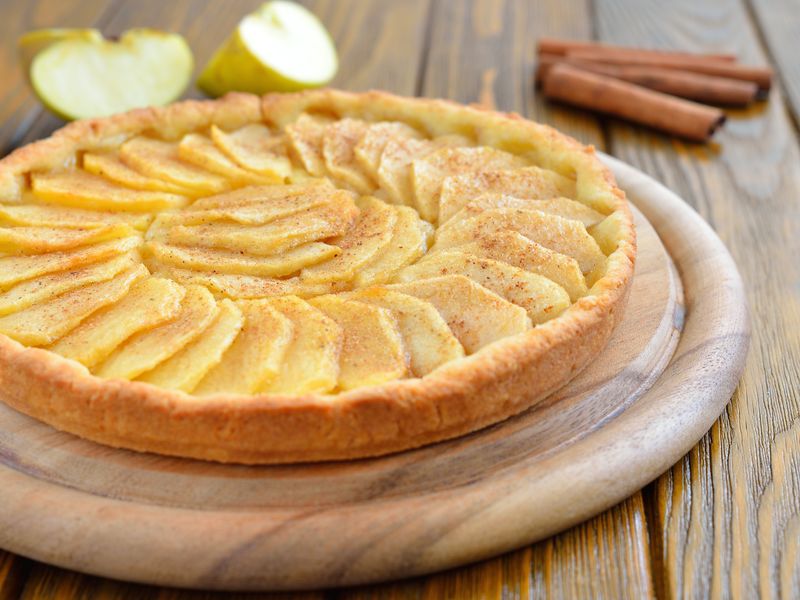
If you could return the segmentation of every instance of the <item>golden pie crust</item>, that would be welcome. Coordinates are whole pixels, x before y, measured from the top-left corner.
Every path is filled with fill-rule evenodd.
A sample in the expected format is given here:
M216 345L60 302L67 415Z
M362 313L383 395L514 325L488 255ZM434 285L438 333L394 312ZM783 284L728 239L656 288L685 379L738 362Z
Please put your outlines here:
M453 135L473 146L498 150L574 181L574 199L605 218L588 228L603 252L603 260L583 272L590 285L560 315L448 361L419 378L407 370L392 381L323 393L279 393L194 395L141 382L98 377L82 365L43 348L29 346L0 334L0 399L12 407L57 428L111 446L214 461L256 464L333 460L375 456L417 447L475 431L525 410L564 385L600 353L621 316L630 288L636 251L632 216L624 196L593 150L551 128L519 117L440 100L402 98L381 92L354 94L331 89L294 94L255 96L234 93L216 101L186 101L166 107L137 110L107 118L75 122L54 133L52 137L23 147L0 161L0 204L17 202L29 194L32 176L71 168L89 152L116 151L123 142L139 135L174 141L193 132L207 132L213 126L226 133L259 122L280 133L309 113L334 123L390 121L404 123L431 140ZM407 280L432 275L417 265ZM476 185L491 185L492 177L479 174ZM358 188L360 181L340 181L338 187ZM436 203L422 209L435 211L425 216L435 221ZM474 241L492 245L489 238Z

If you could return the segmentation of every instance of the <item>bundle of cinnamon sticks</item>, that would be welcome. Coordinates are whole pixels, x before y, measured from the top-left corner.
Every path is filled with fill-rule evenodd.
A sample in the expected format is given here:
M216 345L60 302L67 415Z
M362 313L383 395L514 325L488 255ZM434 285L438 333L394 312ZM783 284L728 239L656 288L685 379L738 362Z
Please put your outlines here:
M544 38L539 40L537 79L546 97L581 107L616 116L694 141L707 141L725 120L726 115L718 106L745 106L768 95L772 80L772 72L770 68L741 65L731 54L697 54L615 46L591 42Z

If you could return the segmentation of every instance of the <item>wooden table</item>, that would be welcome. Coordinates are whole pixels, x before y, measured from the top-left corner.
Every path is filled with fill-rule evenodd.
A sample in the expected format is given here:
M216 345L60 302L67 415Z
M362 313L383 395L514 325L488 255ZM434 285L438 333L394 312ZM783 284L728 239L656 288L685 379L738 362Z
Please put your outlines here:
M608 512L546 541L482 563L424 578L351 590L263 596L273 598L388 598L669 597L798 597L800 593L800 289L800 147L800 66L794 37L800 32L800 15L796 0L678 0L671 2L627 0L310 0L303 2L321 17L336 40L342 64L334 86L356 90L380 88L402 94L432 96L493 105L548 123L651 174L693 204L729 246L747 286L753 324L753 338L746 372L727 410L697 446L662 477ZM536 37L546 35L698 51L736 52L748 64L772 63L779 79L768 102L746 110L730 111L730 121L711 145L690 145L635 127L544 102L532 88ZM42 109L29 92L16 61L15 38L25 30L51 26L95 26L112 35L137 25L176 30L187 37L200 68L242 15L261 3L257 0L57 0L2 1L0 65L4 73L0 102L0 151L5 154L17 146L47 135L61 123ZM210 598L218 595L152 588L72 573L0 551L0 598Z

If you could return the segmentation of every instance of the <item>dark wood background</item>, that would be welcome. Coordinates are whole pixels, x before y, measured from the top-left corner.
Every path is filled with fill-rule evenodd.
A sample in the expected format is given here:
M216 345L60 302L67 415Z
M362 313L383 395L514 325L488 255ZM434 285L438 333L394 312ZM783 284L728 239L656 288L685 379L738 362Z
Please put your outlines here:
M432 96L489 104L546 122L647 172L681 195L712 225L731 250L746 283L753 322L753 338L746 372L727 410L697 446L661 478L608 512L546 541L482 563L424 578L357 589L300 594L230 595L151 588L68 572L0 551L0 599L257 598L412 598L741 597L800 597L800 368L800 154L798 150L800 103L800 4L795 0L312 0L302 2L322 18L336 40L342 66L333 86L355 90L379 88L402 94ZM730 121L710 145L691 145L629 125L546 103L532 88L536 38L543 35L595 39L616 43L697 51L734 52L746 63L774 65L779 79L769 101L749 109L730 111ZM0 153L47 135L62 123L44 111L29 91L17 63L15 39L26 30L43 27L96 26L111 36L136 25L179 31L189 40L199 70L243 14L260 4L259 0L4 0L0 2Z

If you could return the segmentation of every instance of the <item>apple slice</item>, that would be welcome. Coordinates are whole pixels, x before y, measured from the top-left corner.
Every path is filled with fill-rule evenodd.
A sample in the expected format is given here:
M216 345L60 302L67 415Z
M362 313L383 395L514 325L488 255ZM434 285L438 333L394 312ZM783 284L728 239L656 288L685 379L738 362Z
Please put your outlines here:
M150 214L104 212L45 205L24 205L0 206L0 223L16 226L55 227L80 229L89 228L100 228L108 225L125 224L137 230L145 230L153 219Z
M563 288L547 278L512 266L507 263L479 257L456 251L429 253L424 260L401 271L395 279L399 282L409 282L451 274L465 275L510 302L524 308L534 324L540 324L561 314L570 304L569 296Z
M232 132L227 133L213 124L210 130L211 138L219 149L229 158L240 166L276 182L281 182L292 173L292 164L286 156L286 138L272 133L267 126L259 124L250 124Z
M141 238L137 236L131 236L76 249L71 251L22 256L6 256L0 257L0 289L5 289L19 282L62 270L74 270L86 265L128 252L141 244Z
M439 214L439 197L444 179L448 176L460 173L523 167L527 164L521 157L490 147L471 147L469 148L443 148L422 158L414 160L412 164L412 179L414 190L414 204L421 216L428 221L435 222Z
M302 6L293 2L276 0L263 5L256 11L243 19L229 38L215 53L203 70L197 82L198 87L210 95L216 97L231 91L242 91L260 95L273 91L292 91L324 85L332 79L339 67L334 44L325 28L315 15Z
M532 209L580 222L586 227L596 224L605 219L604 215L581 203L567 198L559 197L544 199L524 199L502 194L489 193L477 197L452 216L440 229L444 229L461 220L476 216L486 210L496 208Z
M122 162L117 154L107 153L85 153L81 162L84 170L90 173L101 176L123 186L137 190L163 192L181 195L191 194L191 190L175 183L159 178L147 177Z
M97 310L115 302L125 295L132 284L148 275L147 268L140 264L138 267L124 271L110 280L89 285L64 294L49 301L37 304L19 312L0 317L0 332L24 344L31 346L49 345L76 327L82 321Z
M403 377L407 370L405 354L401 335L389 310L332 295L315 297L309 302L336 322L341 328L343 337L339 363L340 369L338 387L343 391L363 386L377 385Z
M286 216L318 207L330 203L330 196L326 194L306 194L261 201L253 201L236 205L231 204L215 208L205 208L193 206L186 210L170 215L169 222L186 225L208 223L222 220L233 221L245 225L262 225Z
M365 173L356 159L354 150L356 146L367 131L367 124L363 121L355 119L345 118L327 126L323 135L322 153L326 168L330 175L348 187L361 194L370 194L376 187L370 176Z
M212 140L201 134L192 133L184 136L178 144L178 154L179 158L200 168L223 176L236 182L237 185L248 185L269 182L269 179L258 174L241 168L221 151Z
M154 178L160 178L188 189L195 195L199 196L220 193L230 188L231 184L226 178L195 166L180 159L177 144L145 137L139 136L131 139L122 144L119 151L121 160L129 166L144 175Z
M135 267L138 261L136 255L131 252L108 260L81 268L53 273L19 283L5 292L0 293L0 315L16 312L37 303L47 301L66 292L94 283L110 279L123 270Z
M548 198L560 196L575 197L576 182L555 172L535 166L528 166L518 169L471 172L452 175L445 178L441 186L439 213L439 223L444 223L466 204L483 194L491 192L525 198Z
M337 189L326 179L311 179L303 183L282 185L283 184L244 187L221 194L200 198L189 207L187 211L229 208L247 206L253 204L269 204L279 201L301 202L306 197L327 199Z
M59 172L31 174L31 185L33 193L39 200L47 203L86 209L139 212L148 212L183 206L188 202L186 197L170 193L129 189L113 183L102 177L76 170Z
M465 356L465 351L461 344L452 333L447 323L432 304L413 296L377 287L356 292L351 296L356 300L390 310L395 319L409 355L411 373L417 377L422 377L446 362Z
M154 368L175 354L199 336L211 323L219 312L212 294L206 288L199 286L188 286L179 305L173 310L169 321L161 323L157 326L144 329L116 349L95 371L101 377L131 379Z
M359 199L357 203L361 211L357 222L346 234L332 242L342 250L340 254L328 261L304 269L300 276L304 281L317 282L350 280L355 277L356 272L388 244L392 237L394 226L397 220L397 214L393 207L373 197L366 196Z
M416 211L410 207L396 206L397 219L390 241L364 265L358 269L354 282L359 287L388 282L396 271L412 263L426 252L430 241L433 237L434 229L430 223L420 219Z
M445 320L453 333L470 355L481 348L505 337L521 333L531 328L531 321L524 309L511 303L472 280L462 275L449 275L408 283L388 285L387 289L411 295L431 303Z
M310 115L303 113L291 124L286 127L286 133L291 147L305 169L312 175L316 177L323 177L327 175L323 154L323 140L326 127L331 121L323 117Z
M496 232L491 238L481 239L453 248L460 252L486 258L503 261L517 267L546 277L565 289L573 302L588 293L586 280L577 262L572 258L553 251L513 231Z
M410 138L419 139L423 136L414 128L402 122L388 121L368 124L365 133L355 146L354 151L355 158L361 166L373 179L377 180L377 172L380 166L381 156L386 145L391 140L402 138Z
M444 227L437 231L434 249L439 250L449 248L476 240L490 239L500 231L515 231L547 248L576 259L583 273L591 271L595 266L606 259L596 242L581 223L535 210L504 208L485 210L477 216Z
M186 42L180 35L148 29L131 29L121 35L118 41L105 40L99 35L70 36L49 45L35 56L30 67L30 81L39 99L51 110L65 119L73 119L105 116L139 107L168 104L180 96L189 83L193 67L192 53Z
M243 325L243 317L240 309L230 299L223 299L219 304L219 310L216 317L200 335L175 354L151 370L141 375L136 379L164 388L178 390L190 393L210 370L220 362L223 355L235 340Z
M270 393L288 393L297 394L330 392L336 387L339 373L339 357L342 341L342 331L338 324L322 312L305 301L294 296L285 296L271 300L272 306L292 321L294 329L293 337L277 377L266 386L262 391Z
M284 357L292 339L293 329L292 322L281 313L272 307L269 300L252 300L239 302L239 306L244 316L244 325L236 339L223 356L221 362L207 374L194 390L195 395L208 395L222 392L237 394L254 394L274 380L280 371Z
M35 254L68 250L77 247L132 235L136 232L124 223L114 225L106 225L97 228L79 229L48 227L0 227L0 252L12 254Z
M116 303L94 313L77 327L47 349L79 362L90 368L106 358L121 344L130 337L141 330L151 328L173 317L177 312L185 291L183 287L170 280L155 278L146 278L133 285L126 295Z
M296 247L277 255L261 257L252 257L235 252L229 252L204 248L197 248L174 246L156 242L149 242L145 247L154 260L162 264L183 268L225 274L236 274L269 277L284 277L297 272L305 267L329 260L342 252L338 247L320 242L314 242Z

